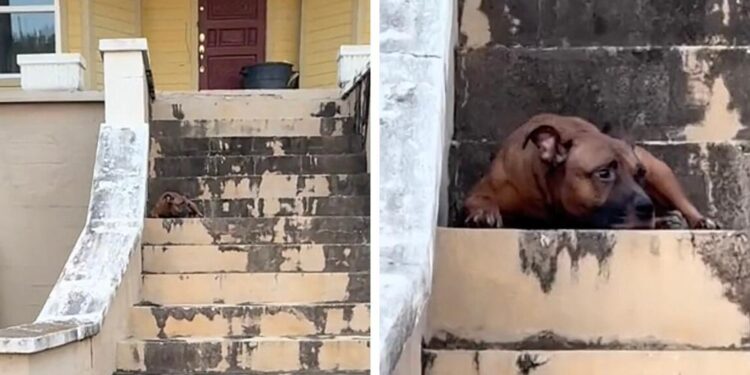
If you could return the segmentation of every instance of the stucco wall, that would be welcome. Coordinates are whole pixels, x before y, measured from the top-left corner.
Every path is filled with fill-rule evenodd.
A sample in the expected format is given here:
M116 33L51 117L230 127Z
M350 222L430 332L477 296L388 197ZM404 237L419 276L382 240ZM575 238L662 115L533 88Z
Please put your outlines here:
M380 153L380 256L381 278L380 294L381 308L380 316L381 374L390 374L400 357L402 349L420 321L430 290L435 229L439 221L439 203L445 195L446 162L448 142L452 137L453 99L453 52L457 32L455 12L456 5L454 1L424 0L405 2L398 0L381 0L380 7L381 66L389 68L381 70L380 127L381 148Z
M90 191L99 125L103 120L103 102L87 103L62 103L0 104L0 213L0 275L0 328L34 321L58 276L84 224Z

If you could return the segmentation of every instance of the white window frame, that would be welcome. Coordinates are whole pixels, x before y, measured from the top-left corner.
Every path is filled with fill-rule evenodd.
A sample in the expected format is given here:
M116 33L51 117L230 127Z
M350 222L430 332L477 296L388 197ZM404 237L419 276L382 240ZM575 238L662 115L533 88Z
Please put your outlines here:
M18 5L0 6L0 14L15 13L48 13L52 12L54 14L55 30L55 53L61 53L62 40L61 29L61 21L60 0L54 0L53 5ZM21 75L18 73L0 73L0 79L19 79Z

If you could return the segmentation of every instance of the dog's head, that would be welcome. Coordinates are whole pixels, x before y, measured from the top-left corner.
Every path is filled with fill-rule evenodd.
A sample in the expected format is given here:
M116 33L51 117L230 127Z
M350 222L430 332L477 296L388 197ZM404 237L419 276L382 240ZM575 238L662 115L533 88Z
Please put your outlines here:
M560 134L553 126L542 125L535 128L525 139L524 147L529 147L529 142L534 145L545 172L546 187L556 206L575 226L589 228L612 228L623 229L652 228L654 224L654 204L644 190L645 178L647 171L637 157L634 146L601 133L591 132L578 133L571 139L562 139Z
M197 209L191 201L185 197L177 193L171 192L166 192L160 196L152 211L152 216L163 218L182 218L187 217L202 216L197 210Z

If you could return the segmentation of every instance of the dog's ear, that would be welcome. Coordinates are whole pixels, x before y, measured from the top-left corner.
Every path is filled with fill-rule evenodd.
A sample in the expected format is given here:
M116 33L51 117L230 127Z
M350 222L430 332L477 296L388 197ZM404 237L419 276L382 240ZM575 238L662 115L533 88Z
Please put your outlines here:
M559 133L554 127L547 125L540 125L528 134L524 142L523 147L524 149L531 140L540 152L540 159L544 162L554 166L561 164L567 159L568 153L572 145L572 141L563 142Z

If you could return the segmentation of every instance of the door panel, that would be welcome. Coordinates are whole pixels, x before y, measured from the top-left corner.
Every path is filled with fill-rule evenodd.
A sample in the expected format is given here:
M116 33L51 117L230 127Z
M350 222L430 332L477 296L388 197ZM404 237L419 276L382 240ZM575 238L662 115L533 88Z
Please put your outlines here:
M202 38L199 60L200 66L200 89L240 89L242 85L242 77L239 70L244 66L265 61L266 7L266 0L199 0L199 25Z

